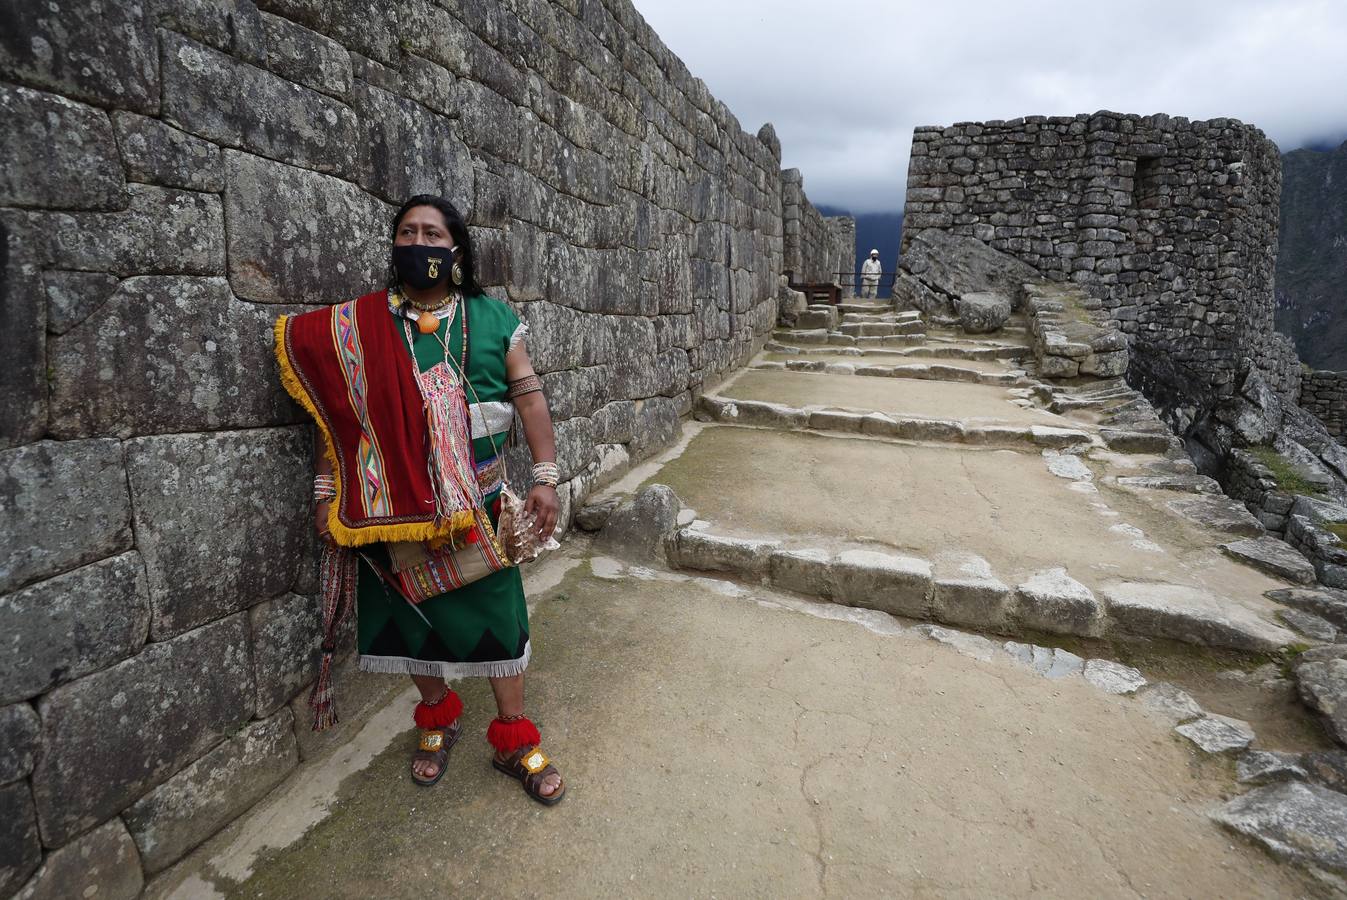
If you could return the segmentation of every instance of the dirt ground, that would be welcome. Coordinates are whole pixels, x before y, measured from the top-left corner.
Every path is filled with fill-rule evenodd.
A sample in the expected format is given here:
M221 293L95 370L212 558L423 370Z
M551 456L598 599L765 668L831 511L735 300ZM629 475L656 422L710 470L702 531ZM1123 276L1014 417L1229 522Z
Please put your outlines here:
M735 597L729 585L697 579L599 579L582 567L538 599L534 614L535 656L529 675L530 707L569 785L566 800L551 810L527 800L517 784L491 770L483 736L491 708L485 682L462 683L467 729L439 786L416 788L405 774L415 732L403 731L368 767L346 778L332 813L297 844L260 862L246 882L216 886L239 898L440 896L581 897L617 896L1176 897L1306 896L1315 890L1302 875L1223 832L1204 815L1230 788L1226 766L1201 760L1133 700L1100 694L1080 680L1048 681L1003 661L980 663L869 618L870 627L776 607L769 595ZM863 614L828 606L842 618Z

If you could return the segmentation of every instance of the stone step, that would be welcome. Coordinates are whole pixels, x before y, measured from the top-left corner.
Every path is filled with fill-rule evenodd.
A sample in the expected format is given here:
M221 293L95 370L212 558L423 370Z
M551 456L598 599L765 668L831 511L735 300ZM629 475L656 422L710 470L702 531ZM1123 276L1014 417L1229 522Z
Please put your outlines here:
M856 337L885 336L907 334L925 334L925 325L919 321L898 323L892 322L875 322L845 323L840 325L837 330L844 334Z
M922 322L923 320L919 313L913 311L896 313L892 312L875 314L853 313L847 313L843 315L841 320L843 324L875 322L900 323Z
M777 403L703 395L694 406L694 416L701 421L793 431L805 430L830 432L846 435L862 434L877 437L914 441L964 444L976 446L1031 450L1056 449L1092 444L1089 432L1048 426L973 423L954 419L938 419L837 409L799 408Z
M858 301L843 301L833 307L843 314L850 313L872 314L877 313L887 313L896 312L894 305L890 303L881 303Z
M1252 609L1193 588L1166 584L1112 582L1098 596L1059 568L1037 572L1012 588L988 571L976 575L940 573L931 560L886 550L812 546L784 539L722 535L712 532L708 523L696 522L672 533L664 547L671 567L692 571L719 572L781 590L910 619L962 626L1000 635L1016 636L1046 632L1100 638L1126 634L1250 652L1270 652L1288 647L1301 638ZM1266 613L1270 616L1280 607L1268 602Z
M899 343L894 350L882 351L865 344L851 344L840 350L834 347L817 347L805 342L790 343L790 332L777 330L763 348L768 352L806 355L844 352L863 356L869 353L882 352L886 355L917 355L936 358L982 361L1007 360L1014 361L1023 359L1027 352L1021 348L1006 347L978 348L944 346L909 341L908 346L920 349L903 349L904 345Z
M947 381L1011 387L1025 384L1027 380L1022 372L984 372L955 366L919 364L912 364L892 366L880 365L868 365L846 362L828 362L808 360L791 360L783 362L765 362L754 364L753 369L783 369L791 371L875 377L907 378L921 380Z

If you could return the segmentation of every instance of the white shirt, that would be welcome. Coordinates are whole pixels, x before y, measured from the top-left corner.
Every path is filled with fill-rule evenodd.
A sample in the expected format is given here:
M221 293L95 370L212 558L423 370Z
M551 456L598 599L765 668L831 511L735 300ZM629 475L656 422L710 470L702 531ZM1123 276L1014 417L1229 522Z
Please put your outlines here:
M863 276L877 276L882 274L882 266L880 260L876 258L869 258L863 263L861 272Z

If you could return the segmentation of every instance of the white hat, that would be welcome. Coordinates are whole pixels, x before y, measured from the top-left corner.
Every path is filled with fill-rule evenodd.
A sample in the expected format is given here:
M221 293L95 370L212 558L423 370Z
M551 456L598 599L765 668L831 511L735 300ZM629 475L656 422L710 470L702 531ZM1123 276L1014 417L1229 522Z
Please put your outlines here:
M878 255L879 251L877 249L873 249L870 251L870 255Z

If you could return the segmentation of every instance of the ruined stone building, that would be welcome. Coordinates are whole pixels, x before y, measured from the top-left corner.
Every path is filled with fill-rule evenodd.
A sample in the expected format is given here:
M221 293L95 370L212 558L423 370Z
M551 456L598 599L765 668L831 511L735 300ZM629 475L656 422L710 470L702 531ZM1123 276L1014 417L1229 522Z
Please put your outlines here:
M1229 118L1198 121L1164 115L1142 116L1102 112L1071 117L1030 116L1020 119L919 128L914 131L903 239L904 251L940 232L977 239L1053 280L1079 284L1094 298L1102 316L1127 337L1127 379L1149 395L1200 465L1258 512L1271 530L1285 534L1293 501L1244 450L1265 445L1308 472L1326 500L1343 501L1347 454L1331 435L1341 436L1347 396L1341 374L1304 372L1290 340L1274 329L1274 286L1281 170L1277 147L1258 129ZM900 302L912 301L910 279L895 289ZM1337 507L1324 513L1338 519Z
M0 629L11 638L0 662L0 897L20 889L45 859L38 889L53 894L90 859L130 894L264 794L298 763L348 732L311 734L304 705L317 629L313 537L307 500L312 472L310 426L280 388L271 355L271 324L279 314L350 298L384 283L394 205L416 192L442 193L465 211L478 252L480 280L524 318L556 422L564 519L595 487L670 441L697 392L758 349L776 319L779 277L788 269L826 278L838 255L796 172L781 172L779 143L770 125L749 133L660 40L626 0L449 4L396 0L374 15L368 3L285 0L142 4L78 1L33 6L0 30L0 248L4 390L0 392L0 532L7 550L0 573ZM220 771L231 772L227 793L208 787Z

